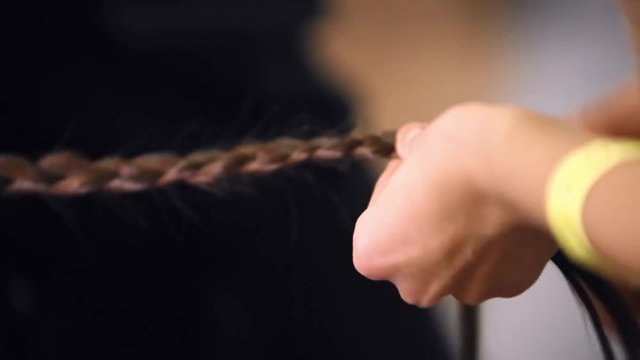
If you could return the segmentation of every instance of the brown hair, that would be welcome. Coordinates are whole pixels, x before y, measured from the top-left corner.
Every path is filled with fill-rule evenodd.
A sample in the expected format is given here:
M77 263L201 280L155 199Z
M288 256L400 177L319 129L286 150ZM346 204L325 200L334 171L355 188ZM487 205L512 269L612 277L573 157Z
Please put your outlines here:
M266 173L307 161L333 161L348 158L371 160L377 158L391 158L395 152L393 131L379 135L328 137L320 137L308 140L288 138L279 138L272 141L259 143L246 143L225 151L217 149L207 149L195 151L182 157L164 152L144 154L131 158L112 156L91 160L76 152L60 151L50 153L33 162L21 156L0 154L0 193L39 193L55 195L78 195L96 191L123 192L139 191L181 182L197 186L210 187L221 179L234 174Z

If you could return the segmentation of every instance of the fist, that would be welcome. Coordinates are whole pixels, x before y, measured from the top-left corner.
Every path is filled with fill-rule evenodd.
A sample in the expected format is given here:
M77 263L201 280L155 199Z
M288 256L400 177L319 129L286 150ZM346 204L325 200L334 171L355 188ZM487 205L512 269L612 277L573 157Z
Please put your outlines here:
M392 281L405 301L416 306L427 307L435 304L445 295L452 295L464 303L477 304L492 297L510 297L521 293L533 284L550 258L557 250L555 243L548 235L527 223L500 193L497 187L500 183L495 177L498 156L513 156L505 146L508 138L538 116L513 108L480 104L464 104L451 109L428 125L417 123L405 125L397 134L397 149L399 158L391 161L379 179L368 207L358 219L354 233L353 254L354 265L361 274L371 279Z

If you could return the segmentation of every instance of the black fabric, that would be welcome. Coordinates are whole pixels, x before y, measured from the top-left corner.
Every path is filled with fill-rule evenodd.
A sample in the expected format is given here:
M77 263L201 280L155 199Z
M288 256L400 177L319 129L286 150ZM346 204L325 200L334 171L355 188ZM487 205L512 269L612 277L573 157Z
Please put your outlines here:
M170 146L177 149L224 143L232 144L249 135L268 137L288 131L298 135L312 135L332 129L348 130L348 106L342 98L335 95L309 70L300 40L308 20L313 19L314 1L272 1L241 1L70 1L54 2L25 0L3 2L0 13L4 33L1 83L5 105L0 108L4 129L0 135L0 150L27 153L43 152L60 145L77 148L96 155L116 151L131 153ZM225 26L214 24L222 18L226 21Z
M70 198L50 198L38 196L1 196L0 201L0 359L445 359L445 353L427 312L404 305L391 285L369 281L356 274L351 262L351 235L355 219L365 205L372 184L360 164L343 163L330 165L307 165L269 175L229 179L210 191L178 186L167 189L127 195L99 194ZM310 71L301 40L307 25L321 10L317 2L297 0L259 1L150 0L76 1L3 1L0 10L3 37L1 62L0 151L36 156L55 149L74 149L95 157L110 154L132 155L144 151L167 150L182 152L205 146L230 146L248 137L265 139L281 135L308 136L350 130L348 104Z

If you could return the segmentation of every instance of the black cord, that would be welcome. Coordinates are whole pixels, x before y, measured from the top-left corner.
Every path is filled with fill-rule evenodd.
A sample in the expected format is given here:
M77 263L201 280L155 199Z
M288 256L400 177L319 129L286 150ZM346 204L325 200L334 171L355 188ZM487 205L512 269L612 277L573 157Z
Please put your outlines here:
M461 343L460 360L478 360L479 323L479 307L467 305L460 303L459 308L460 316L461 338Z

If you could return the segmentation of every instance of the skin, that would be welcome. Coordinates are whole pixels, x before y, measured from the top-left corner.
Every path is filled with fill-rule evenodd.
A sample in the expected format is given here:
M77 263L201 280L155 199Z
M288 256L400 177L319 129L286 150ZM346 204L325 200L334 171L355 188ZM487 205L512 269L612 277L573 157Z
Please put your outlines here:
M476 304L491 298L516 296L531 286L558 247L549 232L545 217L545 186L556 164L571 150L600 135L640 136L640 104L637 85L631 84L595 104L588 106L569 123L523 109L501 105L474 103L460 105L446 111L429 124L411 122L400 129L397 139L398 159L390 162L378 181L369 205L357 222L354 234L353 259L356 269L369 279L392 281L406 302L422 307L432 306L448 294L465 303ZM640 223L636 219L640 209L640 162L634 161L616 167L604 175L591 190L586 201L583 218L591 244L613 273L624 279L640 280L640 244L635 238L640 232ZM623 1L635 41L640 17L640 1Z

